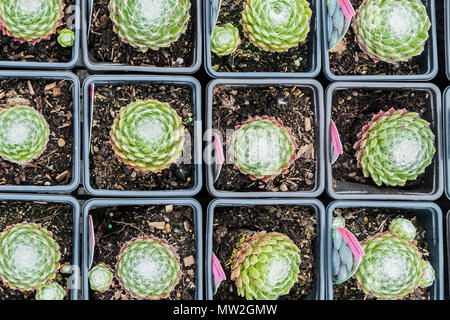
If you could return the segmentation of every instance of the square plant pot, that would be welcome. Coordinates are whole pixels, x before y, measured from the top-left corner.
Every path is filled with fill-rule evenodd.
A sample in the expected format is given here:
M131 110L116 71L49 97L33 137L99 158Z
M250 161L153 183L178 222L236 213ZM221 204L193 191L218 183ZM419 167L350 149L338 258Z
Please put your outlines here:
M435 0L421 0L426 7L431 24L429 32L429 40L425 43L424 52L419 56L414 59L414 67L419 68L420 72L415 74L412 72L413 68L410 68L405 65L401 67L388 64L383 62L375 63L369 58L365 64L367 70L363 72L359 71L359 74L338 74L334 72L330 62L330 54L328 50L328 8L326 4L322 6L323 35L322 40L324 72L327 78L333 81L428 81L434 78L438 71L438 54L436 28L437 21L435 11ZM356 61L352 51L345 47L345 52L350 55L347 59L344 54L336 58L339 62L336 66L343 66L347 62L352 62ZM351 25L346 36L347 41L354 41L354 37L350 34ZM362 51L356 43L354 47L357 53ZM369 69L380 70L378 75ZM355 69L360 65L355 65ZM355 11L359 8L354 7ZM397 72L400 69L402 73Z
M90 199L83 207L83 245L82 249L83 261L82 265L83 275L83 300L92 299L93 292L90 286L88 276L90 256L90 227L89 216L92 216L93 228L97 233L99 229L105 228L104 224L108 224L107 229L111 229L112 233L101 238L109 243L105 246L98 239L95 247L92 266L104 262L110 270L114 268L116 257L119 253L119 246L132 239L141 236L154 236L158 238L167 240L168 244L174 246L180 259L182 273L182 278L175 289L183 286L180 300L203 300L203 254L202 211L201 205L193 199ZM145 232L138 230L144 225L140 219L148 219L147 223L152 223ZM190 212L181 212L182 208L189 208ZM111 250L103 256L101 250ZM107 289L106 294L113 296L117 292L110 293ZM113 257L114 261L107 261L108 256ZM169 235L171 232L176 234L173 238ZM188 284L195 283L195 289ZM116 231L120 236L113 236ZM137 212L143 209L147 212ZM177 242L174 237L180 237ZM105 257L104 261L97 260ZM193 236L195 240L189 241ZM185 268L190 268L184 273ZM195 265L195 271L191 268ZM119 228L120 223L124 226ZM135 226L133 220L137 221ZM175 296L170 299L177 299ZM162 227L157 225L162 223ZM124 237L129 235L129 239Z
M450 142L450 136L449 138L450 130L449 126L450 124L450 90L448 87L444 93L443 97L444 127L444 134L445 156L445 192L448 199L450 199Z
M60 247L61 256L60 265L71 265L71 270L64 274L59 270L56 278L58 283L70 292L65 297L71 300L78 300L81 293L81 280L80 247L80 206L76 199L70 196L60 195L45 195L13 194L4 193L0 195L0 206L5 205L9 202L14 202L14 210L20 211L20 217L9 215L6 207L2 207L2 231L8 226L26 221L30 223L37 223L52 233L52 238L57 242ZM2 291L2 297L6 297L7 294L11 294L10 290L3 286ZM14 299L24 299L23 294L18 292ZM38 215L37 219L31 219L29 215ZM58 224L54 223L57 219L62 222ZM72 257L65 258L71 253ZM45 211L37 212L45 209Z
M63 25L57 29L60 30L66 28L70 29L75 33L74 45L70 48L63 48L61 52L57 50L62 48L57 41L57 36L52 35L51 40L44 40L33 45L25 44L21 44L15 41L10 37L11 41L0 41L3 45L2 49L15 50L13 54L19 57L40 55L41 56L49 56L47 60L54 60L51 62L39 61L28 58L24 61L16 60L7 60L0 57L0 68L12 68L35 69L72 69L78 62L80 54L80 31L81 19L80 10L81 0L70 0L70 4L66 1L65 3ZM54 41L56 47L50 47L46 46L50 41ZM66 61L59 62L62 55L67 55ZM73 24L73 27L68 26L68 24ZM5 38L2 32L1 37Z
M202 37L201 0L191 0L191 21L192 25L189 30L192 34L191 39L187 38L183 42L193 44L192 51L189 56L181 52L177 52L173 53L161 48L157 51L151 51L151 55L144 56L141 51L137 50L125 43L115 50L116 52L124 49L130 51L130 59L119 63L107 62L100 62L92 53L89 42L89 37L91 33L91 23L95 8L94 0L87 0L82 2L82 31L81 35L82 43L81 47L83 59L86 66L89 70L96 72L115 71L120 71L177 74L192 74L199 70L202 62ZM189 64L181 67L161 66L152 65L157 57L161 59L167 58L167 54L174 54L174 61L184 60L179 64L183 64L188 57L191 60ZM102 38L108 40L107 45L121 40L113 31L111 26L104 30L100 30L97 34L102 36L95 42L102 43ZM110 52L105 53L105 56L112 56L114 49ZM108 16L107 25L112 24ZM127 63L130 60L134 60L133 65ZM139 59L144 62L137 65ZM109 15L108 7L101 10L107 10ZM98 53L98 48L94 48Z
M217 71L213 69L213 55L211 52L211 36L214 25L212 14L212 0L205 0L204 16L205 26L204 25L205 53L205 68L208 74L214 78L313 78L317 76L321 69L321 45L320 41L321 33L321 21L320 8L322 0L309 0L310 6L312 13L310 24L310 29L307 40L308 46L307 50L304 52L301 51L292 53L292 48L289 52L290 56L286 56L281 59L277 59L280 54L274 53L276 57L272 59L268 56L266 65L279 65L282 59L288 60L292 60L292 65L298 62L304 61L301 56L296 59L292 59L292 55L297 55L306 54L307 66L304 71L298 72L291 72L281 71L277 72L251 71ZM254 69L264 68L264 66L256 65ZM242 64L248 63L243 60ZM242 41L242 32L241 39Z
M323 90L321 84L315 80L289 79L255 79L251 80L237 79L219 79L211 81L208 85L206 96L206 140L208 144L205 150L206 159L207 189L212 196L228 198L233 197L318 197L324 189L324 160L323 153L324 143ZM254 181L247 175L234 168L232 158L227 149L227 142L231 140L231 135L235 127L248 120L250 116L269 116L282 120L286 126L290 127L298 145L296 162L288 168L288 172L267 182ZM221 135L222 146L225 159L219 178L215 181L213 149L214 144L213 134ZM225 93L219 102L227 106L214 107L216 90L224 88ZM241 187L235 187L239 182Z
M201 87L198 81L191 77L180 76L110 75L99 75L90 77L85 80L83 90L84 99L84 140L83 152L84 166L83 171L84 187L88 193L95 196L128 197L183 197L194 196L202 189L202 154L201 145L202 141L201 104ZM172 108L180 95L176 95L177 90L184 91L183 102L175 106L187 114L176 113L181 117L185 128L189 128L190 140L185 136L183 157L177 159L182 163L171 164L171 167L159 173L151 173L154 185L159 184L163 187L172 183L177 183L177 187L172 185L170 190L147 185L147 189L140 190L142 185L149 182L150 176L130 169L127 165L117 160L109 141L110 128L121 107L125 107L135 99L137 95L138 100L156 99L170 103ZM99 110L105 114L96 115L97 101L107 101L103 99L109 99L113 100L110 105L105 104ZM93 121L104 125L103 132L99 129L94 132L92 126ZM123 105L117 106L114 112L111 105L118 98ZM126 179L130 180L117 186L117 182L110 179ZM99 172L104 172L101 186L97 182ZM93 159L92 150L103 158ZM92 87L95 93L100 92L100 98L96 100ZM148 93L140 93L143 89L152 91ZM157 97L158 93L164 95L162 99ZM92 109L92 97L94 97L94 106ZM173 180L167 181L160 180L166 178ZM132 89L123 89L130 85ZM182 108L182 104L186 104L187 108ZM118 97L114 92L119 92ZM126 92L121 98L122 92ZM136 187L130 187L132 183ZM163 86L165 91L161 91Z
M429 254L427 258L435 270L435 281L433 285L428 288L431 300L444 300L444 265L443 242L443 227L442 212L439 206L431 202L382 201L334 201L327 207L325 217L326 247L325 251L327 256L326 279L327 292L326 297L327 300L333 300L333 289L332 240L331 233L333 213L335 209L345 210L346 209L353 209L357 210L368 209L367 216L376 216L377 213L369 211L374 209L385 210L379 214L387 214L391 217L383 216L383 222L390 218L393 218L399 213L407 219L415 218L423 229L419 228L419 233L425 232L422 239L415 239L422 243L426 243ZM367 236L374 236L377 233L389 228L387 222L384 228ZM355 237L363 233L363 231L359 230ZM354 213L355 216L360 213L359 211ZM374 223L369 219L367 223ZM355 233L355 231L349 231Z
M0 192L43 192L69 193L78 187L80 178L80 127L79 116L80 84L78 79L73 73L65 72L30 71L0 71L0 81L9 80L2 86L3 92L2 103L12 106L23 104L36 108L43 114L47 121L50 131L49 140L43 153L37 158L22 166L5 160L0 167L0 180L4 181L0 185ZM42 97L37 96L41 92ZM35 177L34 181L29 177Z
M331 135L331 120L335 120L337 129L339 130L344 152L333 165L330 165L332 157L331 150L326 150L327 192L334 199L402 200L436 200L442 195L444 187L443 172L443 153L441 107L441 92L434 84L416 83L360 83L338 82L330 85L326 92L326 146L332 146ZM416 111L427 121L431 124L430 128L435 136L435 146L436 152L431 163L426 169L424 174L420 175L413 181L409 180L404 187L396 187L378 186L373 182L371 177L364 177L361 169L357 168L356 151L352 147L358 140L356 133L361 132L363 126L370 122L373 115L381 111L388 111L391 107L395 109L401 109L405 108L410 112ZM408 102L412 106L417 109L408 109ZM398 95L388 95L398 90ZM333 113L341 117L333 117Z
M301 207L308 208L308 215L315 218L315 226L316 238L309 243L313 248L306 254L309 256L314 255L314 260L312 270L313 283L310 283L312 291L302 298L308 300L324 300L325 296L325 262L324 257L325 241L323 216L325 211L321 202L315 199L265 199L216 199L209 204L208 208L206 226L206 243L205 266L206 296L206 300L213 300L214 281L212 271L213 251L220 249L214 248L214 228L225 228L224 234L221 238L230 240L233 236L234 229L240 227L246 231L261 231L262 225L258 228L253 230L250 228L255 227L255 221L250 221L247 223L237 216L230 218L229 225L230 233L226 227L217 223L218 211L223 208L246 208L250 214L250 208L254 210L259 207L274 210L277 206L288 207ZM287 218L285 222L280 223L281 219L267 219L268 224L265 226L271 230L264 230L268 232L277 232L284 233L290 237L294 242L301 239L293 239L292 236L298 234L309 229L304 222L307 220L307 216L300 214L295 217L303 222L297 225L300 229L287 229L294 226L288 224L290 220L293 225L294 218ZM220 286L231 285L235 286L230 279L230 270L225 265L225 261L221 261L222 267L225 273L226 278ZM300 266L301 273L308 272L301 266ZM220 262L220 254L216 251L217 259ZM291 290L299 291L294 286ZM301 235L308 238L312 235ZM300 252L302 259L306 258ZM301 251L305 250L302 244ZM288 230L292 234L288 235ZM261 224L266 222L260 221ZM304 227L303 231L300 226ZM238 232L234 235L238 236Z

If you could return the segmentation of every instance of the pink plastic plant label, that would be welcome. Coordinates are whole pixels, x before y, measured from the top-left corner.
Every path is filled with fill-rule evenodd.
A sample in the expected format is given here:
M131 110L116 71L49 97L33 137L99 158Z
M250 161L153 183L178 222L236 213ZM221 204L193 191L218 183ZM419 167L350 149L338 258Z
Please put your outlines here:
M330 129L331 140L332 142L331 149L331 153L332 159L331 164L332 164L338 159L339 155L343 154L343 150L342 145L340 138L339 133L335 124L333 120L331 120Z
M212 253L212 270L214 282L214 292L217 292L217 290L223 280L226 280L226 277L222 267L221 266L221 265L214 253Z
M224 157L223 150L219 136L215 133L213 133L215 148L216 153L217 161L220 166L223 165L224 161Z
M359 262L362 256L366 255L365 254L361 246L358 241L355 237L348 229L344 228L337 228L337 229L343 237L353 254L357 262L358 261Z
M93 263L94 254L95 246L95 237L93 221L91 214L88 218L89 220L89 269L90 269Z
M347 22L348 23L350 23L352 19L355 14L355 11L350 1L351 0L338 0L339 5L342 11Z

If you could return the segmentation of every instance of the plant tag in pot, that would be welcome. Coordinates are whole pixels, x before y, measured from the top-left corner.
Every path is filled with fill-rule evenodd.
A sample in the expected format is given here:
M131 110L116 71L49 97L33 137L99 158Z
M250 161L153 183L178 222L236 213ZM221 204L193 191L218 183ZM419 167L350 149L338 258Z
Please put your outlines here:
M89 270L92 266L94 258L95 242L95 235L94 231L93 220L91 215L89 215L89 263L88 268Z
M331 164L334 164L337 160L339 156L344 153L343 152L342 145L339 133L335 124L333 120L331 120L330 128L331 144L330 148L331 160Z
M219 261L215 255L216 254L212 253L212 268L213 286L213 290L214 294L216 293L218 288L223 280L226 280L226 277L222 267Z
M211 18L210 33L212 34L213 31L218 19L221 6L222 0L210 0L211 6Z
M350 0L327 0L327 10L328 42L329 50L334 49L337 45L345 36L351 23L352 19L355 14L355 11L351 4Z
M214 178L214 183L216 182L220 175L221 171L224 161L224 155L221 140L217 134L213 132L214 148L215 153L214 162L214 173L213 171Z

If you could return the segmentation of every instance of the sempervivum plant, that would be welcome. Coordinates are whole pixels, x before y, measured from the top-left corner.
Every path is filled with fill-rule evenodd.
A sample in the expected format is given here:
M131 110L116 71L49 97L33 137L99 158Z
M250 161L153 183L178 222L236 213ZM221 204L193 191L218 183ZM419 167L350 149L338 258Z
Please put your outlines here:
M262 50L280 52L286 51L293 47L297 47L298 44L305 41L310 30L310 21L312 14L308 1L304 0L248 0L244 5L241 22L244 32L251 42Z
M165 240L154 237L139 237L128 242L123 246L117 259L116 270L116 276L119 280L124 290L137 299L154 299L167 298L178 283L181 275L181 267L179 257L172 246L168 245Z
M407 61L414 56L419 55L423 52L425 43L429 37L428 32L431 25L426 9L421 0L365 0L361 5L356 14L353 26L356 34L356 38L362 50L364 51L376 61L380 60L391 63L395 63L401 61Z
M431 163L435 153L434 140L434 135L430 129L430 124L426 121L420 118L418 113L408 112L404 109L400 110L391 109L386 112L381 111L375 115L370 123L364 126L361 132L357 135L360 140L353 146L357 151L356 155L358 162L358 166L362 168L365 177L371 177L376 184L380 186L384 183L389 186L404 186L407 180L415 180L418 175L422 174Z
M111 0L109 6L111 19L114 24L114 29L123 40L145 52L149 49L157 50L161 47L168 47L174 42L186 31L188 22L190 18L190 13L191 4L190 0L130 0L126 1L120 0Z
M13 107L4 109L0 111L0 156L4 159L17 164L24 164L39 157L45 149L48 141L50 132L46 121L42 114L30 107L17 105Z
M239 31L236 27L229 23L228 23L223 26L215 26L213 32L211 36L211 50L216 54L220 56L228 55L236 51L240 44L241 40L239 35Z
M157 172L169 167L182 153L184 145L184 128L182 124L182 120L172 108L166 103L162 103L156 100L148 100L146 101L136 101L121 109L119 114L116 118L110 133L112 146L118 159L132 167L139 170Z
M275 232L269 233L263 231L243 238L233 254L232 261L232 269L231 280L234 280L239 295L244 297L248 300L276 300L279 296L288 294L291 289L298 279L300 259L299 249L290 238L283 234Z
M5 34L12 37L21 42L29 42L33 44L44 39L49 39L50 37L62 23L63 11L64 5L63 0L2 0L0 3L0 30Z
M59 268L60 253L58 244L52 237L51 233L39 225L31 223L20 223L6 228L0 235L0 279L11 288L16 288L22 291L28 291L38 289L45 285L56 276L56 272Z
M291 129L283 126L282 121L264 116L252 118L235 128L231 143L231 152L235 166L243 173L249 175L252 180L261 179L265 182L287 172L288 167L295 161L296 157L295 151L297 147L295 139L291 134Z
M104 263L100 263L94 267L88 272L88 276L89 282L91 289L102 293L106 291L111 285L114 275Z
M56 282L52 282L50 283L45 285L38 289L35 296L36 300L63 300L65 296L66 293L63 287Z

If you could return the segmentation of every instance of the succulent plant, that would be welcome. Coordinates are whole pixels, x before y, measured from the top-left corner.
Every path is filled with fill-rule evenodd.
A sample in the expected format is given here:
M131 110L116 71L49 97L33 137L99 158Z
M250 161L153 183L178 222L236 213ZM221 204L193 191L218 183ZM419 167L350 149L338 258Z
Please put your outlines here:
M131 45L138 48L145 53L148 49L157 50L162 47L168 47L174 42L186 31L188 22L190 18L191 0L167 0L163 1L157 0L130 0L126 1L120 0L111 0L109 5L110 13L110 17L114 24L114 29L122 39Z
M310 30L310 21L312 14L308 1L304 0L248 0L244 5L241 22L245 34L254 45L265 51L269 51L282 52L298 46L298 44L305 41Z
M140 299L154 299L167 298L178 283L181 275L181 270L180 259L172 246L168 245L165 240L150 236L152 237L142 237L136 238L128 242L123 246L117 259L116 270L116 276L119 280L124 290L128 292L131 296Z
M42 114L30 107L17 105L13 107L4 109L0 111L0 156L4 159L11 162L19 164L24 164L39 157L45 149L48 141L50 132L46 121Z
M251 180L260 179L266 182L274 178L280 174L285 174L289 166L295 161L296 157L295 151L297 147L295 139L291 134L291 129L283 126L283 121L264 116L251 118L241 125L235 127L235 131L232 137L231 146L231 154L235 165L242 173L250 175Z
M340 232L336 228L332 228L332 255L333 277L333 283L338 284L343 282L350 278L356 271L360 261L356 259L349 246Z
M184 128L182 124L182 120L172 108L166 103L162 103L156 100L148 100L146 101L136 101L121 109L119 114L115 120L110 133L111 139L111 144L119 161L123 162L136 169L146 171L158 172L170 166L182 153L184 145Z
M66 293L63 287L56 282L52 282L50 283L45 285L38 289L35 296L36 300L63 300L66 294Z
M415 180L418 175L422 174L431 163L435 153L434 140L434 133L429 129L430 124L426 121L420 118L418 113L408 112L404 109L400 110L391 109L386 112L381 111L373 117L371 122L364 126L361 131L357 136L359 140L353 147L357 150L356 155L358 162L358 167L362 168L365 177L371 177L376 184L380 187L383 183L389 186L404 186L407 180Z
M426 288L426 287L430 287L434 283L435 279L435 271L430 262L429 261L425 261L425 266L423 270L423 274L419 283L419 287Z
M68 29L64 29L60 31L57 39L58 43L63 47L69 47L73 46L75 39L75 34L72 30Z
M239 295L244 297L248 300L275 300L282 295L287 295L298 279L300 259L299 249L290 238L283 234L275 232L269 233L263 231L248 237L244 237L238 245L233 254L231 261L232 271L231 278L235 283Z
M415 238L416 234L416 229L412 222L410 220L403 218L397 218L393 220L392 221L390 225L390 232L399 236L400 238L408 240L412 240Z
M332 228L344 228L345 226L345 218L339 215L335 215L337 216L333 216L332 223Z
M216 54L220 56L228 55L236 51L241 43L240 35L239 34L239 30L231 24L229 22L223 26L215 26L213 32L211 36L211 50Z
M59 261L61 256L59 250L59 246L53 238L51 233L37 224L31 223L21 223L16 225L8 226L0 235L0 279L11 288L16 288L22 291L29 291L38 289L46 284L56 276L56 271L60 268Z
M91 289L102 293L109 289L113 280L114 275L104 263L100 263L94 267L88 272L88 276L89 282Z
M14 38L20 42L28 42L34 44L44 39L49 39L51 35L55 33L57 28L62 24L63 11L64 5L63 0L2 0L0 3L0 30L6 35Z
M395 63L401 61L409 61L411 57L419 55L423 52L425 43L429 37L428 32L431 25L426 9L421 0L365 0L361 5L357 11L353 25L356 35L356 40L361 48L365 52L376 61L380 60L391 63Z

